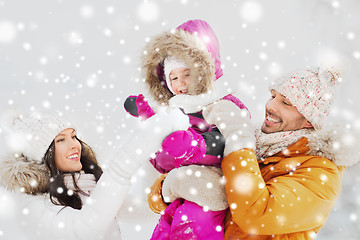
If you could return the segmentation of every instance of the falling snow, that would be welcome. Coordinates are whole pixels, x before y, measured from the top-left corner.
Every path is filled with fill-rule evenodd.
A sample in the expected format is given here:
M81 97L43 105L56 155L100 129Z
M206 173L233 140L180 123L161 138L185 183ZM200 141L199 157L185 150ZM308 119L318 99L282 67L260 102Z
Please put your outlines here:
M130 94L145 93L139 65L143 47L158 33L175 28L182 22L195 16L209 22L219 37L224 75L221 79L249 108L254 121L261 122L264 115L264 104L270 96L267 91L270 81L292 69L332 61L345 63L346 73L341 82L337 102L330 116L347 123L351 130L360 131L359 89L360 63L360 47L359 43L360 29L360 3L356 0L343 1L327 0L307 1L297 0L290 4L288 0L258 1L213 1L165 0L119 1L111 0L104 3L100 1L50 1L45 4L41 1L2 0L0 4L0 76L1 80L0 115L11 111L46 110L58 110L71 117L78 130L79 136L95 150L103 167L108 166L106 161L116 147L124 145L135 123L123 110L123 101ZM316 239L360 239L359 223L360 209L359 166L345 173L342 193L328 221ZM15 197L0 187L0 239L20 239L24 237L18 229L14 215ZM123 239L149 239L157 220L150 222L121 222ZM134 184L132 191L145 199L158 173L149 167L140 170L132 180ZM1 117L0 144L14 151L20 151L27 144L23 136L9 134L5 119ZM255 188L264 188L263 183L255 187L245 174L237 178L237 191L245 192ZM354 139L350 137L344 139L345 144L354 145ZM318 180L326 184L328 179L326 175L320 175ZM28 208L22 208L23 217L32 214ZM201 177L199 172L189 171L185 174ZM286 224L286 220L280 215L277 220L280 224ZM190 185L188 190L195 195L199 192ZM342 145L336 142L333 148L341 150ZM58 222L58 228L64 228L66 223ZM213 185L210 181L205 187L212 189ZM236 209L237 205L233 202L229 208ZM34 180L29 183L35 187L38 183ZM248 163L242 160L241 166L246 167ZM66 194L73 195L70 189ZM219 225L216 230L223 231Z
M12 22L4 20L0 20L0 43L4 44L13 42L15 40L17 33L15 25Z

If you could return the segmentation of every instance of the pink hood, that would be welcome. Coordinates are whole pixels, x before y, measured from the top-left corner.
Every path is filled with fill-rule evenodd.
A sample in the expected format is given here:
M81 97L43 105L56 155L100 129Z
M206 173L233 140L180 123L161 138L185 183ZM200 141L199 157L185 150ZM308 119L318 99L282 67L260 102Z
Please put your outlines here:
M224 75L221 68L219 42L214 32L208 23L202 20L189 20L178 27L173 31L168 31L160 34L153 38L145 47L142 59L142 73L151 95L160 104L168 104L169 100L173 95L166 85L163 68L164 61L169 55L182 60L190 69L194 80L189 88L189 95L198 95L207 92L212 89L212 82Z
M207 22L204 21L199 19L195 19L197 20L190 20L180 25L177 29L182 29L192 34L196 33L197 37L199 37L206 46L206 47L208 51L211 55L215 62L214 61L215 67L215 73L216 79L220 78L223 74L223 73L221 66L220 53L220 48L219 43L217 37L215 33Z

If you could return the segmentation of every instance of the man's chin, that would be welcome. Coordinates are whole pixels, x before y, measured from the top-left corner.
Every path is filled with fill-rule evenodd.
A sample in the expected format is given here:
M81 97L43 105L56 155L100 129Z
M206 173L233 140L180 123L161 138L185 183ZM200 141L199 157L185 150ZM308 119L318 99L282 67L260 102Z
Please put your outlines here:
M270 127L271 126L267 126L266 123L263 123L262 128L261 126L261 131L266 134L268 134L277 132L279 131L275 129Z
M263 123L261 127L261 132L266 133L268 133L268 128L267 128L265 123Z

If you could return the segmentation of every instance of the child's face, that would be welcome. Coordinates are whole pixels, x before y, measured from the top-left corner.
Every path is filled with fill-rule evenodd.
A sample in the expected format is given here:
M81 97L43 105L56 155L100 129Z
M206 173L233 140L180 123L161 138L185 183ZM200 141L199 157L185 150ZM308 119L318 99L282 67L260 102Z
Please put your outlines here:
M181 94L187 94L189 85L191 81L190 70L189 68L179 68L171 71L171 72L169 75L172 92L173 91L176 95Z

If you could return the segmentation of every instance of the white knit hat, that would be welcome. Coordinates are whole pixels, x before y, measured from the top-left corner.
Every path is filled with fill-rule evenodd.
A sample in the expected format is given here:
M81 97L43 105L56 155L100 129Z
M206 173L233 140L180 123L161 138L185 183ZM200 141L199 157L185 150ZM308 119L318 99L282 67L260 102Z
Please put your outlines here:
M26 140L24 145L21 148L21 153L26 156L28 160L32 160L41 163L44 156L49 147L56 136L62 131L68 128L74 128L69 122L64 119L57 113L31 112L25 115L20 115L16 117L13 121L13 130L18 134L24 139Z
M340 72L340 68L333 66L325 66L323 67L300 69L293 72L276 80L271 84L270 88L275 90L286 97L308 121L312 124L315 129L321 129L329 113L329 109L335 97L337 83L341 81Z
M169 76L172 70L182 68L188 68L184 62L180 60L170 56L171 57L167 57L164 61L164 72L166 79L166 83L170 91L174 94L175 94L171 87L170 77Z

